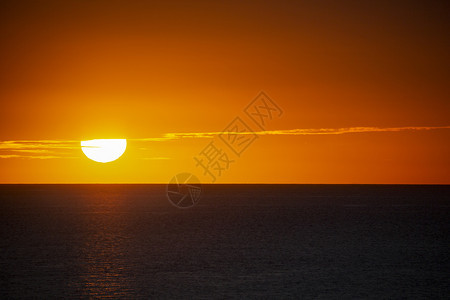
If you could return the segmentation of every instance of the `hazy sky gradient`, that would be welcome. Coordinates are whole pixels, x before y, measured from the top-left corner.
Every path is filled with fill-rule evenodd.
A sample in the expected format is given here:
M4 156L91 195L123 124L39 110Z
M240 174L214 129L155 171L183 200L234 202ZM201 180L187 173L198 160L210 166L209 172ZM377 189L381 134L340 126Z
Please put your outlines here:
M275 132L328 129L332 132L352 128L411 128L448 127L450 123L449 1L320 1L1 1L0 6L0 142L0 182L168 182L175 173L187 171L202 174L193 159L209 142L205 139L167 139L169 133L212 133L222 131L236 116L245 117L244 109L262 89L283 109L283 115L271 121L265 130ZM430 130L368 130L361 134L267 134L258 138L217 182L361 183L450 183L450 130L442 128ZM79 141L94 138L129 138L127 153L118 161L108 164L99 164L88 160L77 147ZM262 130L246 119L254 131ZM6 141L17 141L8 145L17 148L11 152ZM24 148L24 141L36 141ZM56 141L43 145L38 141ZM27 155L41 159L23 159Z

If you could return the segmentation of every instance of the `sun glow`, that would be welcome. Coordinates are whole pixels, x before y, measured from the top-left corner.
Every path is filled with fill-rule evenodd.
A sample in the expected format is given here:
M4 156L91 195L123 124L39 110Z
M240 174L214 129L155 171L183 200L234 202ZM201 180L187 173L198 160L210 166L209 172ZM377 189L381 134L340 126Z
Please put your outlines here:
M92 139L94 140L81 141L81 148L83 152L88 158L97 162L105 163L113 161L117 159L124 153L126 149L127 143L126 139Z

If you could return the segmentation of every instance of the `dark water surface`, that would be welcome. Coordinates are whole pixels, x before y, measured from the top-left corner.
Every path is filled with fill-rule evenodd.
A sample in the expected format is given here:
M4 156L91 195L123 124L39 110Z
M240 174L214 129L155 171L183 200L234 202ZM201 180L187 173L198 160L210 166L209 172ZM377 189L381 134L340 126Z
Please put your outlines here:
M182 211L170 205L166 198L164 185L0 185L0 297L79 298L203 298L349 298L447 298L450 293L450 186L321 185L207 185L198 206Z

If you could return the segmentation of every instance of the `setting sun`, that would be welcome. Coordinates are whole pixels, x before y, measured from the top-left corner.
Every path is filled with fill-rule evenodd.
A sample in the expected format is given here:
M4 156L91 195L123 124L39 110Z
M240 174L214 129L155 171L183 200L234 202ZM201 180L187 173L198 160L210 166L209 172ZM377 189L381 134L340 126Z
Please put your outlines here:
M93 139L95 140L81 141L81 148L83 152L88 158L97 162L107 163L113 161L117 159L125 152L127 144L126 139Z

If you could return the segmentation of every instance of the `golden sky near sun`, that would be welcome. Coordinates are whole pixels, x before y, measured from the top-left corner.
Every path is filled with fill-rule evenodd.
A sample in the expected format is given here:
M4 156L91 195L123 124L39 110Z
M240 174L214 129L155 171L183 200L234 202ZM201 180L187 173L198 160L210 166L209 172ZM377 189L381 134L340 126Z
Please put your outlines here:
M215 182L315 183L450 183L449 22L448 18L449 4L444 1L380 1L364 3L359 1L143 1L1 1L0 24L0 183L137 182L168 182L174 174L193 171L204 182L211 181L194 159L213 139L234 161ZM80 141L101 138L128 139L127 151L117 161L103 164L86 159L80 147ZM257 139L237 158L217 135L239 115L253 131L261 131ZM284 111L280 117L274 117L262 131L245 113L245 108L263 90ZM217 133L206 136L195 133Z

